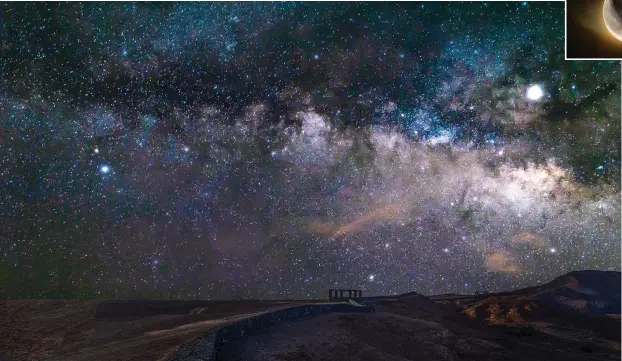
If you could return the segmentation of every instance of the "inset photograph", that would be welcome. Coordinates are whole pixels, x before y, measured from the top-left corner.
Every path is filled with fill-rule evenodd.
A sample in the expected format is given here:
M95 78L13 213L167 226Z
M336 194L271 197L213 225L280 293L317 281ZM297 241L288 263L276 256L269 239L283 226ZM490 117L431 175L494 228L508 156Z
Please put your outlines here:
M622 0L566 0L566 59L573 60L622 59Z

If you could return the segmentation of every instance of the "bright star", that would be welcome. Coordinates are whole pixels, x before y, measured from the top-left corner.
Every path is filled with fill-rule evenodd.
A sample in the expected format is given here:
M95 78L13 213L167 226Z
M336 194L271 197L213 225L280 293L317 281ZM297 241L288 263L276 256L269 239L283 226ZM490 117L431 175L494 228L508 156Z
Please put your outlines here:
M527 98L531 100L536 101L540 99L544 96L544 92L543 90L539 85L535 84L530 86L527 91Z
M551 248L549 249L550 253L556 253L557 252L555 248Z
M107 165L103 165L100 167L100 171L102 174L106 174L110 172L110 167Z
M375 279L375 275L371 275L368 277L370 281L373 281Z
M449 253L449 249L448 248L444 248L443 251L445 253Z
M188 146L184 146L183 148L184 152L189 152L189 150L190 150Z

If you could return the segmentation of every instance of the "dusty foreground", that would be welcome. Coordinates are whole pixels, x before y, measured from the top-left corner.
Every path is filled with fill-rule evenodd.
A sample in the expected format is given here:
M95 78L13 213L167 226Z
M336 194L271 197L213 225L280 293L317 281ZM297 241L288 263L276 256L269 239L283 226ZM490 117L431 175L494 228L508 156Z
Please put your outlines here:
M371 360L403 361L408 360L427 361L448 360L620 360L620 319L609 316L588 317L575 322L554 313L542 318L540 322L514 322L491 324L485 320L472 319L452 302L439 303L422 296L413 295L404 298L376 301L376 312L372 314L330 314L286 323L221 346L217 360L222 361L246 360L250 361ZM487 312L486 308L481 310L482 315Z
M620 360L620 272L581 271L562 276L547 284L518 291L480 297L451 295L428 297L415 294L403 295L393 299L375 300L376 312L369 314L331 314L285 323L223 345L219 350L217 360L222 361L243 360L247 361L376 360L398 361L407 360L427 361L446 360L539 360L547 361L565 360Z
M590 360L620 360L620 272L580 271L561 276L547 284L515 291L483 296L446 295L426 297L413 293L387 298L376 298L365 301L375 305L375 313L327 314L294 320L253 332L217 347L217 361L242 361L396 360L541 360L545 361ZM307 301L84 301L66 301L14 300L0 302L0 361L44 360L49 361L124 360L141 361L164 360L180 346L205 333L212 328L263 312L313 302Z
M621 331L620 314L620 272L578 271L561 276L546 284L514 291L476 297L453 295L426 297L415 294L406 294L392 299L374 300L376 312L369 314L330 314L282 324L220 346L217 360L222 361L243 360L247 361L376 360L398 361L407 360L427 361L446 360L541 360L545 361L590 360L619 360Z
M101 301L45 300L0 300L0 361L44 360L55 361L98 361L131 360L140 361L163 360L175 351L182 344L204 333L211 328L260 312L311 302L307 301L135 301L106 302Z

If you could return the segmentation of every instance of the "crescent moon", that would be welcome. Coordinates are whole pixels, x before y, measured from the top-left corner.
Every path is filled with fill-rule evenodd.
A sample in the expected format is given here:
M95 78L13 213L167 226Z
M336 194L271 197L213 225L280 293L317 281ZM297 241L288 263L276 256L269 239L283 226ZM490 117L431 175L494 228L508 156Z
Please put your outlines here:
M622 18L616 9L614 5L613 0L605 0L603 7L603 18L606 26L610 33L616 38L622 42Z

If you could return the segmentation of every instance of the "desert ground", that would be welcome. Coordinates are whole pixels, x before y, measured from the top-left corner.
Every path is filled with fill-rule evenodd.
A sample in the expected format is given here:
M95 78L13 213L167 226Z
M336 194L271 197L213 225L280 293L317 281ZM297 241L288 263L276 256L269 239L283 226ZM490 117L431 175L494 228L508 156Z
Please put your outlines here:
M278 361L335 360L388 360L392 361L419 360L423 361L456 360L620 360L620 319L606 315L577 322L529 301L492 299L485 303L477 302L464 310L451 302L439 303L423 296L412 295L407 297L376 302L376 311L371 314L329 314L286 323L224 345L216 358L221 361L248 360ZM475 311L481 319L469 317ZM529 321L520 317L533 318L539 321ZM498 311L502 306L510 307L504 311Z
M204 333L211 328L259 313L315 301L111 301L43 300L0 300L0 360L21 361L55 360L59 361L100 360L133 360L137 361L162 360L169 356L181 345Z
M277 361L345 360L578 360L620 360L620 272L583 271L568 274L543 285L514 291L480 296L466 295L442 295L426 297L413 292L403 295L363 300L375 306L374 313L332 313L291 320L250 333L244 337L228 341L217 347L216 361L248 360ZM165 360L181 346L204 334L215 327L235 322L250 316L292 306L326 301L163 301L146 300L126 301L0 300L0 360L22 361L39 360L53 361L122 360L136 361Z

